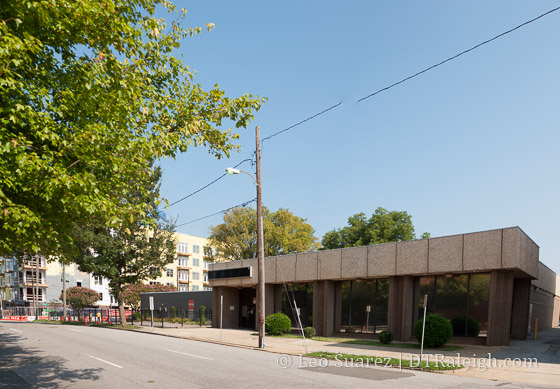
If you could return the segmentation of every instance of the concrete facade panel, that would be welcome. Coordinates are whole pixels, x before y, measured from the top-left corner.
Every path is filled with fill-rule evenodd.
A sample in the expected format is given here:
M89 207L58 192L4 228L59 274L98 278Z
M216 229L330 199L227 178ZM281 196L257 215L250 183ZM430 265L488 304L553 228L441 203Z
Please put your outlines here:
M388 243L386 244L376 245L367 247L368 277L385 276L391 276L396 274L396 261L397 243Z
M341 249L336 250L318 251L319 271L319 279L330 279L332 280L341 279L342 275L341 268Z
M367 247L356 247L354 248L347 248L341 250L341 270L342 278L362 278L367 277L367 268L368 264L367 257Z
M265 282L268 283L275 283L277 279L276 276L277 268L276 270L277 263L276 265L277 257L266 257L264 258L265 268Z
M479 271L498 269L502 268L501 263L502 249L501 251L502 241L502 230L494 230L489 231L467 234L464 235L464 248L463 267L465 271L481 270Z
M317 280L318 276L318 252L312 253L296 254L296 280L301 281L312 281Z
M456 236L452 236L439 238L429 239L429 249L428 272L459 272L463 270L463 235L458 235Z
M557 284L556 285L557 279L557 275L550 269L545 265L539 262L539 266L538 279L532 281L533 285L547 292L552 294L556 294Z
M296 279L295 275L296 273L296 255L288 255L284 256L278 256L276 260L276 266L277 282L294 282Z
M427 264L428 260L428 239L402 242L397 243L397 250L396 273L398 275L419 274L423 274L427 272L428 268Z
M534 278L538 277L538 257L539 247L518 227L503 229L502 262L503 269L512 269L516 268L521 270L528 274L529 276Z

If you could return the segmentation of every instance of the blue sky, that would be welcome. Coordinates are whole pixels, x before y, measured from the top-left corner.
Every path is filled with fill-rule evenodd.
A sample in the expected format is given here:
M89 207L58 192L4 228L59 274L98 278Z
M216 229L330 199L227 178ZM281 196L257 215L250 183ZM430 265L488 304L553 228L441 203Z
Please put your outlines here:
M234 153L229 160L217 160L204 149L193 149L173 160L163 160L164 175L162 191L170 203L204 186L222 174L226 168L248 157L255 147L254 128L258 123L264 138L342 101L341 106L265 142L262 155L263 203L273 210L283 207L304 218L315 228L318 239L331 229L345 226L350 215L361 212L371 215L377 207L410 212L418 235L425 231L438 236L519 225L540 247L540 260L560 274L560 242L557 225L560 217L559 153L560 53L559 48L560 10L457 59L358 104L360 98L559 6L560 1L340 1L278 1L175 1L188 10L185 26L204 26L208 21L216 24L214 31L184 41L180 53L184 62L198 71L196 81L208 88L217 83L231 96L249 93L269 98L248 128L241 131L241 153ZM254 182L244 175L224 177L216 184L165 211L180 224L255 198ZM178 228L180 232L207 237L210 226L222 222L220 215ZM252 170L247 162L239 168Z

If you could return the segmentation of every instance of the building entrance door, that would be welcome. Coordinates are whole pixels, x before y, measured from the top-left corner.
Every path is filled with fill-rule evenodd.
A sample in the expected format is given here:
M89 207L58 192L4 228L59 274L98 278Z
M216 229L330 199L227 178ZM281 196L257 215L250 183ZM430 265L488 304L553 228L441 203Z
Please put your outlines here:
M255 329L256 306L254 302L256 297L256 290L252 288L244 288L239 291L239 328Z

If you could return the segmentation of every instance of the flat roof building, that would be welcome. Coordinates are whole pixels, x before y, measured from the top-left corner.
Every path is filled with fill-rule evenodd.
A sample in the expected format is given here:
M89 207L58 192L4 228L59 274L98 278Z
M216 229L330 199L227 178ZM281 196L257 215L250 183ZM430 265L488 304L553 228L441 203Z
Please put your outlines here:
M560 278L539 261L539 246L518 227L507 228L426 239L297 254L265 258L265 305L266 315L281 311L291 317L295 326L295 305L303 326L313 326L321 337L352 333L352 336L374 337L384 329L392 331L396 340L406 341L413 337L414 325L421 316L424 296L428 295L427 312L440 313L451 321L454 327L454 342L493 345L507 345L510 338L525 339L534 318L539 318L539 328L558 326L560 314ZM256 299L257 271L257 259L210 264L210 285L213 289L213 309L219 313L221 295L224 301L222 323L224 328L255 328L258 308ZM213 321L219 327L220 319Z

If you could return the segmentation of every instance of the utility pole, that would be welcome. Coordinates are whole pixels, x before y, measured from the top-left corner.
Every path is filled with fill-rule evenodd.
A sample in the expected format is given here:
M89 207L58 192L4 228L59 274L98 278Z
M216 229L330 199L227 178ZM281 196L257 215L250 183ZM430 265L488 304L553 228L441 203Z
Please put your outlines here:
M63 294L63 321L67 320L66 319L66 285L65 268L65 264L63 261L62 266L62 270Z
M36 254L35 259L35 270L36 268L35 275L36 284L35 301L35 320L38 320L39 297L39 266L40 256Z
M257 197L257 245L258 267L258 277L257 300L259 307L259 348L264 348L265 344L264 340L265 334L265 295L264 264L264 240L263 231L262 208L261 165L261 153L260 130L260 126L256 126L256 175Z

